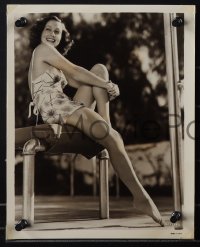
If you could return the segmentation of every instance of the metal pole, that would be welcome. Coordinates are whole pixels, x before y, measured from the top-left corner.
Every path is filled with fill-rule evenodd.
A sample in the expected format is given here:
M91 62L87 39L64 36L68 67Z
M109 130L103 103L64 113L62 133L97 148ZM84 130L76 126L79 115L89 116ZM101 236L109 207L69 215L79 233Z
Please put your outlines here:
M117 174L115 175L116 181L116 198L119 198L120 196L120 181L118 175Z
M74 196L74 171L75 161L73 158L70 162L70 196Z
M94 197L97 196L97 176L96 161L96 156L91 159L92 160L92 164L93 176L93 195Z
M182 125L181 110L181 106L180 101L181 93L178 87L178 85L180 82L179 69L178 50L177 33L177 29L176 27L172 27L172 50L174 65L174 78L175 82L176 106L176 111L179 117L179 122L177 126L177 133L178 137L177 137L179 156L178 154L179 160L180 179L181 193L181 201L183 205L183 202L183 158L183 140ZM171 20L175 19L177 14L173 13L171 15Z
M109 218L109 195L108 176L108 160L109 158L107 150L103 150L98 156L100 161L99 163L100 167L99 171L100 173L100 177L99 175L100 183L99 181L100 187L100 217L101 219L105 219Z
M34 223L34 190L35 164L35 154L26 154L25 156L24 154L23 169L23 219L26 219L29 223L31 225L35 224Z
M41 151L45 151L45 146L40 143L39 139L33 138L26 142L23 148L23 154L24 158L23 163L23 219L27 220L30 226L34 224L34 188L35 168L35 156L37 152Z
M177 66L174 61L173 54L172 40L171 23L172 19L170 14L164 13L164 20L165 42L166 64L167 79L168 89L168 100L169 116L170 138L171 145L172 163L173 184L174 200L174 210L182 212L181 201L180 173L179 168L180 167L179 150L180 146L179 145L179 137L177 125L180 124L177 118L178 117L177 106L177 83L175 80L175 74L174 70ZM175 225L175 229L182 229L182 222L178 221Z

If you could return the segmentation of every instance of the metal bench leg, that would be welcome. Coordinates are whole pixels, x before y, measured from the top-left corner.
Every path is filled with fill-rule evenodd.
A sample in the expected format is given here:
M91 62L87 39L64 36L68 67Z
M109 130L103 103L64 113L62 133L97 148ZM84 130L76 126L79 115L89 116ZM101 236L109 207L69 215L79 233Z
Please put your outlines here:
M99 169L100 175L99 177L100 181L99 180L100 188L100 217L101 219L105 219L109 218L109 195L108 176L108 162L109 156L107 150L103 150L103 151L99 153L98 157L100 161L99 165L100 165Z
M70 162L70 196L74 196L74 172L75 166L74 168L75 164L75 160L73 158Z
M38 151L44 151L45 149L46 148L42 145L38 139L31 139L25 143L23 150L23 157L24 155L23 164L23 217L21 221L17 224L15 228L19 231L26 227L34 224L34 180L35 160L35 156Z
M93 195L94 197L97 196L97 168L96 170L97 166L96 161L96 157L94 157L90 160L92 160L92 164L93 178Z
M34 224L34 184L35 160L35 154L26 154L24 155L23 168L23 219L26 219L29 223L30 225Z

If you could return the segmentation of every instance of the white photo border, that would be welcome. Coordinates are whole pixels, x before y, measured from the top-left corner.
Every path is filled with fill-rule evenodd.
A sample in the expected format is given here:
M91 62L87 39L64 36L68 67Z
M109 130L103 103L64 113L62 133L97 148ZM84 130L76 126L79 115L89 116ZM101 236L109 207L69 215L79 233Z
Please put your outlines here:
M195 5L66 5L14 5L9 4L7 7L7 213L6 240L35 239L96 239L153 239L157 238L162 239L194 239L194 223L195 175L194 171L195 165L195 158L194 154L195 146L195 141L188 136L187 132L187 127L191 122L195 120ZM52 12L60 13L81 12L90 13L113 12L154 13L183 13L185 22L184 35L184 111L185 115L184 124L184 172L183 176L184 186L184 205L183 209L184 221L184 225L183 230L176 230L172 227L166 229L165 227L154 230L147 229L113 230L115 231L105 229L99 230L77 230L79 229L71 230L40 231L34 230L16 232L15 227L15 204L14 183L15 145L15 88L14 77L15 73L14 46L14 23L20 17L30 13L54 13ZM194 136L195 123L190 126L190 135Z

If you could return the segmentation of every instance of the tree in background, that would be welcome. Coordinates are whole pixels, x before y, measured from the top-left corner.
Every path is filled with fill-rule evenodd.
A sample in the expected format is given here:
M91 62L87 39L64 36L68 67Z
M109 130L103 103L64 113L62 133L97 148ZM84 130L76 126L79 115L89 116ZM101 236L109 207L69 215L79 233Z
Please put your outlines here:
M138 13L127 13L73 14L57 14L65 23L74 40L75 44L67 55L67 58L73 62L88 69L97 63L104 63L107 67L112 81L118 84L121 92L120 97L116 98L111 104L111 116L113 127L117 129L122 135L126 144L135 143L155 142L168 139L168 121L167 94L165 64L164 39L164 33L163 18L162 14ZM32 51L29 49L29 32L30 26L23 28L16 28L15 37L15 54L16 110L16 127L31 125L27 118L29 101L31 100L27 81L28 69ZM27 16L29 23L33 23L37 19L49 14L28 14ZM182 67L184 63L179 63Z

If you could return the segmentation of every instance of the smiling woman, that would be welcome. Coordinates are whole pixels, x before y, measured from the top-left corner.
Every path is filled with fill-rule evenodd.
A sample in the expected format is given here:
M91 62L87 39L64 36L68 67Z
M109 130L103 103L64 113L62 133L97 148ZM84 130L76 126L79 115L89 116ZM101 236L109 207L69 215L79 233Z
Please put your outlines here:
M72 41L69 33L65 27L65 26L57 16L51 16L49 17L39 19L33 26L32 25L30 36L30 46L33 50L34 49L41 43L41 36L43 32L45 32L46 27L47 29L47 34L54 26L51 27L51 25L55 25L56 30L57 28L56 32L61 31L61 36L60 41L57 46L57 49L61 54L66 55L66 54L73 44L73 39ZM47 25L47 22L49 22L49 27L45 26Z
M85 134L95 141L99 143L108 150L111 162L115 170L121 179L123 181L134 197L134 207L138 208L144 213L150 216L154 221L163 226L162 218L156 206L137 178L131 162L127 154L121 137L118 132L111 127L109 112L109 100L113 99L119 95L119 90L117 85L109 81L109 77L108 72L105 66L101 64L94 65L90 71L72 63L62 55L71 48L72 42L69 38L69 34L61 20L53 16L38 21L32 30L32 33L39 29L37 32L37 39L33 39L31 43L33 50L34 48L29 70L29 86L33 100L30 104L29 113L31 113L31 106L34 106L34 112L37 116L40 113L44 122L49 123L69 124L78 128ZM63 88L68 84L78 89L72 101L68 96L63 93ZM98 113L92 109L93 104L97 104ZM83 126L77 125L81 118L83 121ZM100 136L105 138L96 138Z
M73 64L62 56L60 54L65 55L67 51L71 48L73 42L70 38L70 36L64 25L58 17L54 16L52 16L39 20L33 27L31 31L31 39L30 46L34 49L29 70L29 85L34 103L31 103L35 108L34 112L38 115L39 111L44 120L45 111L43 105L51 101L51 105L56 104L51 100L55 100L62 95L65 101L65 105L56 110L56 116L54 122L58 123L58 122L63 121L63 117L71 115L71 113L84 105L90 107L95 99L100 115L110 124L108 103L108 98L113 99L119 94L119 89L116 85L108 81L108 73L104 65L99 64L94 66L90 72L79 66ZM62 90L67 84L78 89L73 102L62 92ZM59 77L60 79L54 86L49 83L52 79L55 81L55 77ZM71 110L69 112L65 112L66 108ZM40 93L46 94L41 97ZM58 90L51 90L56 87Z

